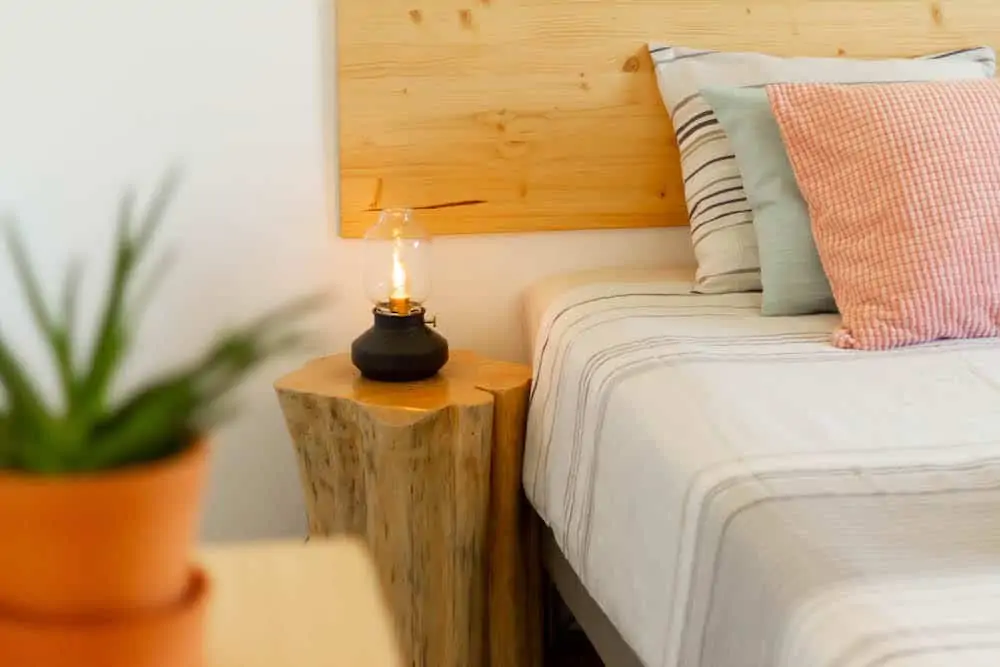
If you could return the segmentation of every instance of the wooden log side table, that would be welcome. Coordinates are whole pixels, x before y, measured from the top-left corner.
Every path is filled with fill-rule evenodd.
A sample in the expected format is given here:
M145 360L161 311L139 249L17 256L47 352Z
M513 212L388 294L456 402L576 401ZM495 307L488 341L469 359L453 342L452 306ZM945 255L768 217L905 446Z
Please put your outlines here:
M276 390L296 451L305 494L311 535L353 534L364 537L372 552L399 631L405 664L417 667L533 667L542 663L542 605L538 522L528 507L521 486L523 442L531 369L522 365L492 361L459 350L434 379L396 385L362 379L345 354L318 359L276 382Z

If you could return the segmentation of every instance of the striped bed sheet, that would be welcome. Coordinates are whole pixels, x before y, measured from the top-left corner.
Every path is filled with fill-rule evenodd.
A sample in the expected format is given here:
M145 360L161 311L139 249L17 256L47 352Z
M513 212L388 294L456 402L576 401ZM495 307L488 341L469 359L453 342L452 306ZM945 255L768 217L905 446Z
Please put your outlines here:
M1000 665L1000 342L990 340L942 342L887 352L837 350L828 343L837 315L761 318L758 294L693 295L691 277L642 272L603 273L550 280L530 292L525 303L536 376L529 413L524 475L526 493L592 597L648 667L900 667Z

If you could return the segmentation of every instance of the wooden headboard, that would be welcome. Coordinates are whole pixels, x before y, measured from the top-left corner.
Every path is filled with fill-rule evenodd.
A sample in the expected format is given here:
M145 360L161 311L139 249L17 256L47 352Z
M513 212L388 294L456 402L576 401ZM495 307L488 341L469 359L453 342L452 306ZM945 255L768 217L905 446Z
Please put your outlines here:
M434 234L452 234L666 226L687 224L676 145L645 47L649 40L706 48L761 51L782 55L906 56L1000 41L1000 0L336 0L342 237L359 237L373 223L380 207L410 206L424 210L422 219Z

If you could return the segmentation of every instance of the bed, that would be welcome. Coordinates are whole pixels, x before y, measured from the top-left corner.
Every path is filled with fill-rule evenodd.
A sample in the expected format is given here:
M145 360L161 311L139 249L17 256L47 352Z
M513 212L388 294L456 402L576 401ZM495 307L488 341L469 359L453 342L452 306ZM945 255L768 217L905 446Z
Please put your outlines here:
M882 354L836 350L828 343L837 316L762 317L759 293L694 295L690 272L620 269L552 277L524 295L524 319L535 366L524 466L525 511L511 544L532 545L533 525L544 524L544 567L605 660L613 667L884 666L1000 664L1000 454L1000 349L994 341L941 342ZM657 84L649 41L696 47L679 57L704 56L704 50L865 59L966 53L974 45L999 45L1000 7L985 0L404 0L341 0L336 3L336 90L339 212L339 235L358 239L388 206L413 206L434 235L628 230L689 225L681 151ZM530 575L490 584L513 599L532 600ZM511 645L534 646L538 628L529 602ZM512 651L496 664L537 664L537 651ZM526 573L538 563L527 547Z
M529 292L524 303L536 369L523 474L527 495L548 527L547 568L609 665L798 666L999 664L1000 644L1000 348L996 340L945 342L877 354L837 350L828 343L836 315L761 318L758 294L697 295L677 272L596 271L548 280Z

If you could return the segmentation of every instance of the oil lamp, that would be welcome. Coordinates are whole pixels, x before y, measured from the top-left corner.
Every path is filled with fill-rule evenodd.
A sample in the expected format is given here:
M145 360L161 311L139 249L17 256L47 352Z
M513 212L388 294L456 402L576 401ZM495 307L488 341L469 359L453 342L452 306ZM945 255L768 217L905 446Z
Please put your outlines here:
M426 319L423 304L430 291L430 237L417 221L413 209L386 209L380 213L377 223L366 233L363 242L363 277L366 294L373 303L374 325L353 342L351 348L352 362L366 379L388 382L405 382L425 379L435 375L448 360L448 345L446 340L427 325L435 323Z

